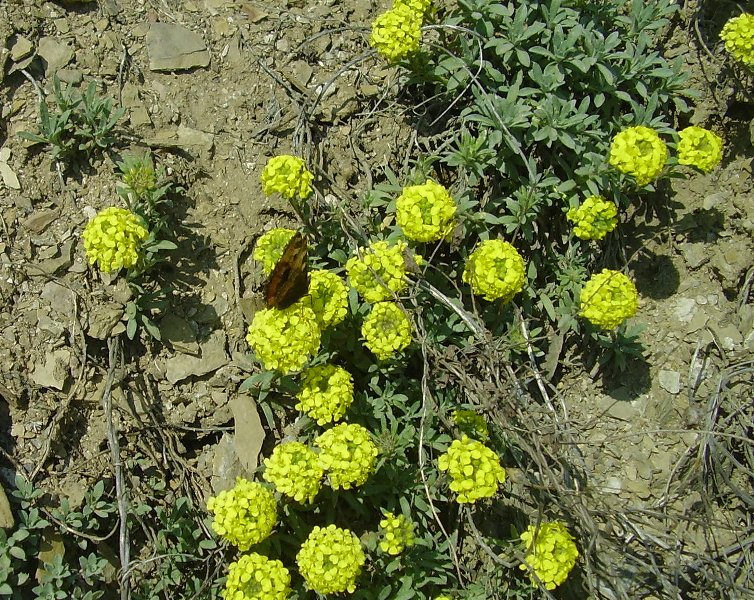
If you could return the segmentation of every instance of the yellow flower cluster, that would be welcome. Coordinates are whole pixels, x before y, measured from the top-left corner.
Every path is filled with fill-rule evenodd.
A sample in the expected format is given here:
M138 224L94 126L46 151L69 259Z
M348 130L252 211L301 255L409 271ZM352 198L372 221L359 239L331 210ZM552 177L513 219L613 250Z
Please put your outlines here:
M404 349L410 344L412 331L410 322L407 316L399 306L392 302L380 302L375 304L368 316L364 320L361 330L365 346L380 360L385 360Z
M373 21L370 39L370 45L376 49L380 55L390 62L396 62L417 51L420 45L422 16L403 3L380 15Z
M296 558L299 570L308 588L320 594L329 594L355 591L356 580L365 562L365 556L358 537L349 530L340 528L332 524L324 528L315 526L301 547Z
M481 242L468 258L462 277L463 281L470 284L473 292L490 301L500 299L505 303L511 300L515 294L519 293L523 288L525 280L525 265L522 257L512 245L502 240L494 239Z
M489 432L487 424L483 417L477 413L471 410L455 410L452 414L452 418L455 425L460 429L462 433L480 440L487 440L489 437Z
M454 224L454 218L457 208L456 204L445 187L428 179L425 184L406 187L396 201L396 221L408 239L420 242L430 242L439 240L449 235L452 231Z
M391 512L385 512L385 518L380 521L381 534L382 538L379 544L380 549L390 555L398 555L407 547L415 545L414 525L410 520L403 515L395 515Z
M150 159L146 157L142 159L136 159L124 164L125 168L123 171L123 182L137 197L142 198L148 193L154 191L157 185L157 178L155 170Z
M277 520L277 514L276 505L273 493L262 484L249 481L239 476L233 489L220 492L216 497L211 497L207 503L207 508L214 516L212 527L217 534L223 537L243 551L267 538L271 532Z
M281 561L272 559L256 553L252 553L241 556L237 561L229 565L225 589L220 593L224 600L286 600L290 593L290 574Z
M315 270L310 273L309 295L311 299L310 304L318 323L319 327L323 330L341 323L347 314L348 296L348 290L342 279L335 274L325 270Z
M269 276L272 272L275 265L281 257L287 245L296 233L293 229L283 228L274 228L264 233L258 240L252 255L254 259L261 262L264 274Z
M283 443L275 447L270 457L264 460L266 469L263 475L264 479L274 484L277 491L298 501L312 503L320 489L323 471L319 464L317 455L312 449L300 442L292 441Z
M572 208L568 210L566 218L574 224L573 233L582 240L599 240L603 238L617 226L617 207L614 202L607 201L604 197L594 195L585 199L583 203L577 208Z
M320 448L319 463L323 470L327 473L331 487L335 489L341 488L346 489L363 485L374 470L378 449L372 440L368 431L360 425L354 424L342 423L326 431L314 440L316 446Z
M530 525L527 530L521 534L520 539L526 544L526 554L524 564L520 565L520 569L533 571L536 576L548 590L553 590L565 581L574 566L579 553L576 545L571 535L564 524L560 522L541 523L538 528ZM530 574L532 583L536 582L535 578Z
M321 333L316 317L312 309L298 302L284 309L264 309L256 313L248 329L246 339L258 358L267 370L276 370L283 374L301 370L311 356L316 354L319 349Z
M313 366L304 371L301 385L301 389L297 395L298 402L295 408L304 412L320 425L324 425L341 419L353 401L354 395L353 379L350 373L341 367L329 364Z
M432 0L394 0L393 5L394 8L400 6L406 6L420 16L423 22L432 7Z
M440 470L447 471L451 479L450 489L458 494L457 503L474 503L479 499L493 496L496 492L499 484L504 482L506 478L506 472L500 464L497 454L480 442L463 435L461 439L454 440L447 452L439 457L438 466Z
M754 67L754 15L745 13L728 20L721 31L720 38L724 41L726 50L737 60L750 67Z
M264 168L261 179L265 195L270 195L276 192L281 194L285 198L290 200L297 196L302 199L306 199L314 192L311 183L314 175L307 169L304 161L300 158L289 155L280 155L270 159Z
M635 314L638 306L638 294L635 286L631 280L620 272L604 268L600 273L592 276L586 283L580 293L580 309L579 314L596 326L604 330L609 330L613 329Z
M667 147L655 130L644 126L638 126L625 129L613 138L610 151L609 164L625 174L633 176L636 180L637 185L644 186L656 179L660 174L668 158Z
M82 235L85 250L90 264L97 263L100 270L107 272L117 271L124 267L129 268L134 267L139 260L141 243L148 237L147 223L139 216L129 210L117 207L110 207L101 211L87 223Z
M678 159L680 164L694 166L705 172L711 171L721 163L723 152L723 140L713 132L697 126L691 126L679 131L680 141L678 145Z
M391 298L393 293L401 291L407 286L406 271L406 261L403 253L407 248L407 243L401 240L392 246L386 241L377 241L370 244L369 248L360 248L360 256L351 257L346 264L346 269L350 285L368 302L373 303L382 301Z

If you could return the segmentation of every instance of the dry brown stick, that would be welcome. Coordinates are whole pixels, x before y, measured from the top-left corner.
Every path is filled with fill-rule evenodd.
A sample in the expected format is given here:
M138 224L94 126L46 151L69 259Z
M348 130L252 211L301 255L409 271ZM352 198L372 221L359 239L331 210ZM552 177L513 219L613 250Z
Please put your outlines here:
M112 401L112 387L117 369L121 360L121 341L120 336L108 338L109 363L106 383L102 399L102 404L106 419L108 443L110 448L115 476L116 490L116 498L118 507L120 531L119 536L119 548L121 568L120 587L120 600L130 600L130 587L129 578L123 574L128 573L130 558L130 551L128 525L128 514L126 493L123 476L123 467L120 456L120 449L113 418Z

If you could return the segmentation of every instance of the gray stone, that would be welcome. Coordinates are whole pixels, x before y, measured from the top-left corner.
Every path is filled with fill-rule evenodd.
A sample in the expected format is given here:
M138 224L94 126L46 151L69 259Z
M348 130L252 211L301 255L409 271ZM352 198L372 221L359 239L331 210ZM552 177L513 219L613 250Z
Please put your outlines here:
M104 340L110 336L114 328L120 321L124 312L123 306L116 303L111 303L107 304L94 306L89 315L89 324L86 334L95 339Z
M80 84L83 80L83 72L78 69L74 69L62 68L57 71L58 78L63 82L72 85L76 85Z
M178 24L158 23L152 23L146 37L146 41L149 58L149 68L153 71L175 71L208 66L210 61L210 56L203 39L200 35Z
M74 51L71 46L52 37L44 37L39 40L38 49L38 55L44 60L45 74L48 77L55 73L60 69L64 67L72 61L74 57Z
M215 494L233 488L237 476L244 474L233 444L233 438L228 434L224 434L220 441L215 447L212 462L212 467L213 473L211 481L212 489Z
M685 261L689 268L695 269L701 266L709 260L709 254L704 243L685 243L680 246L681 252Z
M200 351L199 345L196 339L196 334L188 321L176 315L170 313L161 319L159 324L162 340L174 349L182 353L194 356L200 356Z
M37 363L31 376L33 382L42 387L53 388L59 390L63 390L69 376L69 366L71 358L71 354L70 350L66 348L62 348L46 355L44 362Z
M259 456L265 437L265 432L255 403L252 397L247 395L239 395L231 400L230 406L234 416L235 427L234 448L239 461L247 472L252 472L258 467Z
M21 186L17 176L13 170L8 164L4 162L0 162L0 176L5 186L11 189L20 190Z
M693 318L697 310L696 301L692 298L681 297L676 299L676 306L674 312L675 318L682 323L689 323Z
M59 252L56 252L56 257L41 261L33 265L38 271L30 269L29 274L33 276L38 275L53 275L62 269L66 269L73 264L73 240L69 239L60 246Z
M10 57L15 63L30 56L34 50L32 42L25 37L18 35L10 47Z
M53 209L41 209L34 212L21 222L21 225L26 229L36 234L41 234L49 225L51 223L57 219L59 215L59 210Z
M206 342L200 344L200 356L193 356L182 354L172 357L166 361L166 379L173 384L192 376L198 377L213 372L229 363L229 358L226 352L226 334L222 331L214 331Z
M214 145L214 137L209 133L186 127L181 125L176 128L168 129L164 129L157 131L154 137L145 141L150 147L173 148L197 151L205 155L210 153Z
M678 394L681 388L680 377L680 372L669 370L660 370L658 374L658 383L663 389L672 394Z
M0 482L0 528L7 529L13 528L15 523L12 511L6 494L3 487L2 482Z
M44 285L41 292L40 297L48 302L54 311L63 316L68 317L73 316L74 300L74 292L70 289L56 282L52 281Z

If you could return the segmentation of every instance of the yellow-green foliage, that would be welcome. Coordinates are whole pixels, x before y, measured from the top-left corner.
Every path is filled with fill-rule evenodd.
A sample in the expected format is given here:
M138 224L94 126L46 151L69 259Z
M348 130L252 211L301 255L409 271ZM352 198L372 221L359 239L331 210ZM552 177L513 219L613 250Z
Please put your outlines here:
M679 164L690 165L698 168L703 171L708 172L718 166L722 159L723 153L723 139L711 131L697 126L691 126L679 131L680 141L677 148Z
M303 577L308 588L320 594L330 594L344 592L354 592L356 579L365 563L365 556L358 538L350 531L331 524L324 528L315 526L298 553L296 559L300 573Z
M300 158L288 155L280 155L270 159L264 168L261 178L264 194L270 195L276 192L281 194L284 198L291 199L295 198L306 199L312 194L313 190L311 183L314 175L307 169L304 161Z
M323 330L341 323L347 314L348 292L346 285L338 275L326 270L315 270L310 273L309 295L310 297L309 304L314 312L319 327Z
M600 273L593 275L582 288L580 295L580 315L596 326L604 330L609 330L613 329L635 314L638 306L638 294L635 286L631 280L620 272L604 268Z
M754 15L745 13L727 20L720 34L720 38L724 41L726 50L737 60L750 67L754 66Z
M452 232L454 221L453 221L457 208L456 204L446 188L428 179L425 184L406 187L396 201L396 222L408 239L420 242L430 242L439 240L447 236Z
M371 438L369 433L362 425L342 423L326 431L315 439L314 443L320 450L318 462L328 477L330 485L333 489L342 488L346 490L363 485L374 471L378 450Z
M393 245L386 241L380 241L372 242L368 248L361 248L358 255L350 258L347 262L346 267L349 283L367 302L374 303L392 298L393 293L401 291L407 286L405 257L403 253L407 248L406 242L401 240Z
M361 330L365 346L380 360L386 360L407 347L411 342L411 324L405 312L396 304L392 302L380 302L374 305L368 316L364 319Z
M282 443L275 447L270 457L264 460L265 467L264 479L274 484L278 492L294 499L299 502L313 502L320 489L323 475L323 471L319 464L317 455L311 448L300 442L293 441Z
M579 207L569 209L566 218L574 224L573 233L582 240L599 240L603 238L617 226L617 207L614 202L607 201L603 196L589 196Z
M403 515L396 515L391 512L386 512L384 517L380 522L381 536L382 538L379 544L380 549L390 555L398 555L406 548L414 545L415 541L414 530L414 524L407 518Z
M87 223L82 236L86 253L90 264L97 263L99 269L105 272L117 271L123 268L131 268L137 265L140 257L140 248L143 242L149 235L147 223L138 215L126 209L115 207L110 207L101 211Z
M421 38L421 26L422 16L406 5L400 5L378 16L372 24L370 43L388 62L395 62L407 57L419 49Z
M297 395L298 402L296 408L304 412L316 421L318 425L324 425L341 419L353 401L354 393L353 378L344 368L329 364L325 364L312 367L305 370L302 375L301 389Z
M225 588L221 593L224 600L285 600L290 595L290 574L281 561L255 553L241 555L238 560L229 565Z
M538 529L536 525L531 525L519 536L526 546L525 562L518 567L523 570L532 570L536 576L548 590L552 590L565 581L574 566L579 554L578 549L571 535L564 524L560 522L540 523ZM537 580L530 574L533 583Z
M294 229L284 228L274 228L264 233L258 240L252 255L254 259L261 262L264 274L269 275L273 270L275 265L281 257L286 247L295 234Z
M264 540L269 536L277 520L277 510L274 495L268 488L261 484L238 477L234 488L220 492L217 496L209 499L207 503L207 508L214 516L212 527L215 532L243 551L248 550L251 546Z
M525 265L522 257L512 245L502 240L495 239L482 241L468 258L462 277L464 282L470 284L472 291L490 301L500 299L504 302L510 301L514 295L522 291L525 281Z
M447 471L451 479L450 489L456 493L458 503L473 503L480 499L494 496L500 484L505 482L506 472L500 464L497 454L480 442L463 435L461 439L454 440L447 452L439 457L438 468L443 471Z
M264 309L255 313L253 320L249 326L246 338L258 358L267 370L276 370L284 374L299 371L303 368L311 356L315 355L319 349L321 332L315 314L311 308L300 301L284 309Z
M655 130L644 126L626 128L614 137L610 150L609 164L625 174L633 176L636 180L637 185L643 186L655 180L660 174L667 160L668 154L667 147Z

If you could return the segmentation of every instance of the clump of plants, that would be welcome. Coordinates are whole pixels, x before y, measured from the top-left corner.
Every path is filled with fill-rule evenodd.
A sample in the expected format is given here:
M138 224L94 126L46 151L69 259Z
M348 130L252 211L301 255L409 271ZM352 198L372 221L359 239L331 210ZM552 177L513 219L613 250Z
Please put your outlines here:
M262 176L263 189L291 199L309 234L275 228L260 238L254 255L268 275L267 307L254 315L246 337L261 367L242 387L256 391L261 403L280 398L277 415L296 418L295 437L280 441L253 480L243 479L208 502L215 532L238 549L225 582L225 598L280 598L349 592L355 598L428 598L469 594L474 586L458 554L462 527L480 537L477 548L506 574L505 590L511 594L566 585L580 559L591 560L577 520L557 494L566 491L543 460L514 428L534 433L536 422L497 420L494 403L511 394L522 403L530 401L514 379L505 390L482 386L496 367L492 357L541 356L554 332L576 349L612 338L615 353L627 347L617 342L639 307L639 297L626 265L603 251L627 224L631 208L689 165L707 172L722 159L722 139L700 126L676 132L669 123L688 109L684 73L650 48L676 6L670 2L501 2L462 0L451 13L434 13L426 3L400 2L374 21L370 42L383 59L405 70L406 86L438 101L427 104L431 128L447 132L432 155L417 158L414 169L400 180L391 173L364 198L356 229L322 238L314 224L328 221L311 200L313 176L297 157L274 157ZM521 468L525 493L539 499L540 511L510 515L498 500L510 491L507 466ZM505 535L479 533L474 519L490 510L509 516ZM467 357L465 381L440 359L453 353ZM483 400L466 387L472 379L491 396ZM315 286L316 273L328 273L332 284ZM260 533L240 543L239 533ZM421 28L436 15L438 24Z
M40 123L38 133L20 132L20 136L32 142L49 146L54 160L69 164L77 155L89 160L96 154L110 150L117 141L113 133L116 126L125 113L124 108L114 108L112 99L98 96L96 83L91 82L83 93L69 85L63 86L55 74L52 79L53 91L53 106L44 98L40 99L39 108Z

